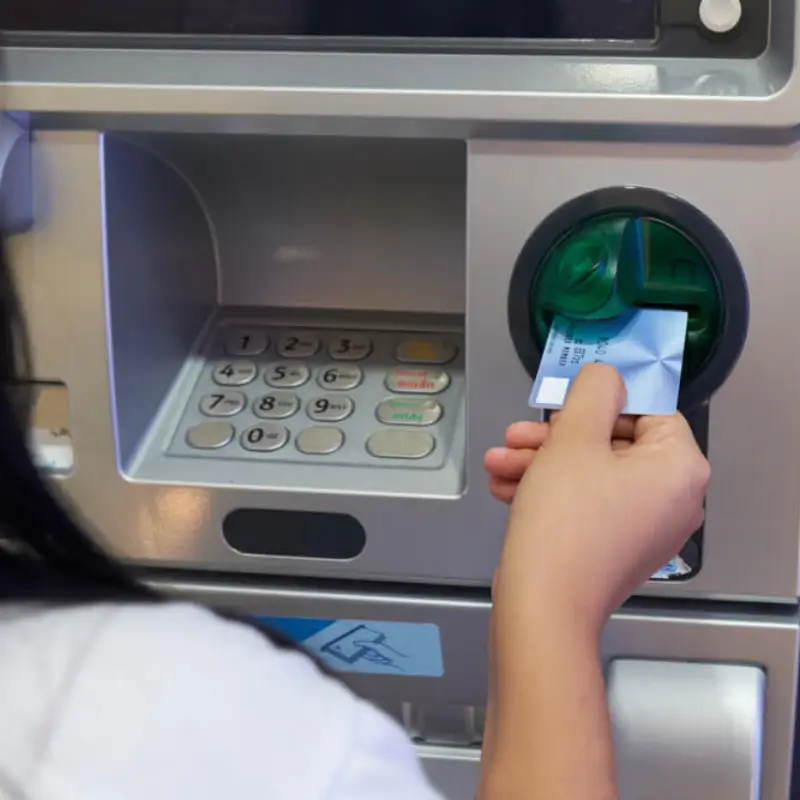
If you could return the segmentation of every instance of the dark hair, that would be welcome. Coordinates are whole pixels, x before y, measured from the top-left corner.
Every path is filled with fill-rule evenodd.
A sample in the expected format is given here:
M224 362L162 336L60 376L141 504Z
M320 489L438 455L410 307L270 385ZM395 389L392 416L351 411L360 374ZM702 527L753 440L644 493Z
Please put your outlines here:
M29 444L32 410L31 357L24 316L0 230L0 478L0 601L31 601L61 604L75 604L106 601L154 603L163 602L166 598L139 582L121 565L108 556L43 478L32 457ZM265 629L253 620L218 611L218 616L239 621L259 630L278 647L300 649L281 633Z

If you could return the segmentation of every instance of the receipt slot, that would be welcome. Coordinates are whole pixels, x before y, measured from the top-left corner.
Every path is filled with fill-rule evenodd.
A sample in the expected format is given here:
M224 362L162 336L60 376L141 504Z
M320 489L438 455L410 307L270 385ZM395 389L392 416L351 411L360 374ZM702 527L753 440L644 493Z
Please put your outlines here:
M611 188L586 194L560 207L541 223L525 244L512 274L509 296L509 325L518 355L533 378L552 322L556 315L578 320L611 320L634 308L653 307L688 311L688 329L679 405L685 411L693 411L708 400L726 379L744 347L748 323L748 290L738 257L725 236L703 213L676 197L644 188Z

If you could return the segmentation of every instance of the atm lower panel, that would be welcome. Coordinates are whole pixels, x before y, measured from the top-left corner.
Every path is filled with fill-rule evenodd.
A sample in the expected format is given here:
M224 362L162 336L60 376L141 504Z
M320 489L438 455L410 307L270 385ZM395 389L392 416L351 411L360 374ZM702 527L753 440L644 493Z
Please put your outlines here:
M796 612L757 613L744 609L683 609L664 604L625 609L612 618L602 639L610 702L615 724L622 800L673 800L699 796L706 800L789 800L797 684L798 617ZM350 673L343 676L354 690L385 708L407 728L431 777L449 800L466 800L474 796L478 773L487 676L485 658L490 604L485 600L409 593L395 594L353 590L270 586L254 581L157 578L151 582L170 593L255 616L418 623L437 626L441 639L444 675L440 678Z

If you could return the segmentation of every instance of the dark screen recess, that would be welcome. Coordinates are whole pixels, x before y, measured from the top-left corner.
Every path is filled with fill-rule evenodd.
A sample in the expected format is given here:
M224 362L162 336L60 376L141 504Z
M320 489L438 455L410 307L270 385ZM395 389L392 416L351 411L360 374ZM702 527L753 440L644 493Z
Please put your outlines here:
M436 39L557 39L654 40L656 31L654 0L457 0L0 0L0 30L20 32L65 33L224 35Z

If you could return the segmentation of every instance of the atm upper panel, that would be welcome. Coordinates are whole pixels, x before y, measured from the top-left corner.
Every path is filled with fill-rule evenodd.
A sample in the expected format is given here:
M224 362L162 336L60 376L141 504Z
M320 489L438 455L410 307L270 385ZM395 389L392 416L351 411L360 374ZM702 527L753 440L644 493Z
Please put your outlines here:
M554 51L587 52L598 48L674 56L752 58L764 52L768 41L769 3L764 0L543 0L498 0L492 4L481 0L346 0L334 3L327 0L184 0L6 0L0 13L0 29L38 34L127 34L236 40L238 45L307 49L309 45L345 49L376 49L484 51Z

